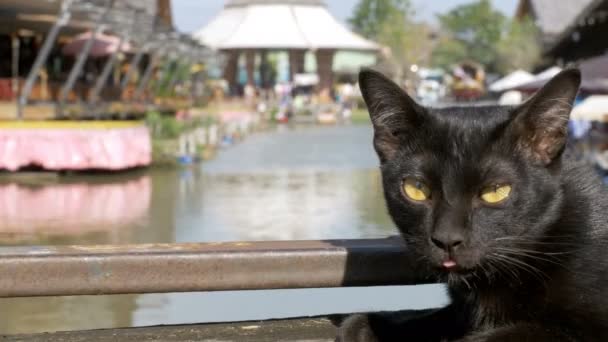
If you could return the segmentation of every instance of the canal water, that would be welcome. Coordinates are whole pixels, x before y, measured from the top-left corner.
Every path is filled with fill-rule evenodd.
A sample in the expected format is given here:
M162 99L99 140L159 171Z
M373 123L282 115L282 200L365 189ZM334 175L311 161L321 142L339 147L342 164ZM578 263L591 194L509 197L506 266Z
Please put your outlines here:
M147 170L118 175L75 175L56 178L51 174L19 179L0 178L0 245L124 244L151 243L361 238L378 238L397 234L385 211L377 160L371 145L372 132L370 126L347 126L325 127L309 126L305 127L280 127L275 130L250 136L244 142L221 151L216 159L196 166L175 170ZM0 334L6 334L171 324L252 320L380 310L418 309L445 305L447 299L441 286L358 288L135 295L0 299Z

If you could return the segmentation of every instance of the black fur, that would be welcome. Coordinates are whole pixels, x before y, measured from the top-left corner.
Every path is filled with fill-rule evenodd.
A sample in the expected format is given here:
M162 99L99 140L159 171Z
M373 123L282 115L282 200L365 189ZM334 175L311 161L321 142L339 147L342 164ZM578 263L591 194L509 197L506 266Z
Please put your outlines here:
M386 202L389 212L405 240L424 265L424 276L447 283L452 302L448 307L411 318L399 313L389 313L351 316L342 324L337 340L346 342L371 341L601 341L608 340L608 236L608 197L605 189L589 167L577 164L565 151L568 117L580 83L580 72L575 69L568 69L559 74L531 99L519 107L476 106L433 109L420 107L393 83L377 72L365 70L360 73L360 83L375 129L374 144L380 158ZM403 182L406 177L424 181L431 190L430 200L422 202L410 201L403 193ZM485 204L479 197L481 189L494 184L510 184L513 190L507 200L498 204ZM458 241L453 247L444 249L431 238ZM455 261L459 266L450 269L442 266L446 259Z

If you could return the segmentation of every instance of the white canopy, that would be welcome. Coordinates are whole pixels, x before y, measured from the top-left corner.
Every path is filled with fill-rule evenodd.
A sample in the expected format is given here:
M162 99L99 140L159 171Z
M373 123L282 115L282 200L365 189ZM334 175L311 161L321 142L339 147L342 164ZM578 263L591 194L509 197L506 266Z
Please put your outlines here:
M284 0L280 1L258 0L233 0L206 26L193 34L194 38L198 40L203 44L219 50L234 49L300 49L379 50L378 45L352 32L334 18L321 0Z
M489 86L489 90L493 92L501 92L507 90L512 89L518 86L529 82L535 78L532 74L522 70L518 70L509 74L493 83Z
M513 88L520 90L536 90L542 87L550 80L560 72L562 71L562 68L555 66L553 66L534 76L534 78L528 82L519 85Z
M595 95L587 98L573 109L571 116L572 120L597 121L604 121L608 120L608 96L604 95Z

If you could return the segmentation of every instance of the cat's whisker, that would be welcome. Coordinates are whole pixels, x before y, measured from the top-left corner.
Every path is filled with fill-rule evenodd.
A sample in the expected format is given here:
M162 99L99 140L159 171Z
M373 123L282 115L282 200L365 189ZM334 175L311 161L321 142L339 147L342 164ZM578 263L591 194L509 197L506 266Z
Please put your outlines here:
M484 274L486 278L487 278L489 282L491 282L491 278L490 275L492 274L487 271L482 262L478 266ZM477 272L474 273L477 274Z
M536 260L543 261L554 264L560 266L564 266L563 263L559 262L560 259L551 255L547 255L552 258L545 258L538 255L545 255L541 252L527 251L518 249L504 248L496 248L496 250L508 255L524 257Z
M519 243L543 244L570 244L574 245L578 243L570 241L559 241L561 240L553 241L546 241L552 239L563 239L574 240L575 238L571 236L543 236L543 240L536 240L529 238L517 236L511 236L509 237L503 237L494 239L495 242L500 241L513 241Z
M472 291L472 288L468 281L467 280L465 276L462 276L460 277L465 284L466 284L470 291L471 289Z
M494 257L493 255L489 255L487 261L489 266L495 271L497 275L502 275L508 278L512 277L513 281L521 282L519 273L517 268L512 268L502 260Z
M547 282L551 279L546 273L536 267L514 257L499 253L493 253L494 256L502 260L502 261L527 272L535 277L539 280L546 286Z
M514 270L520 270L525 271L530 274L538 278L538 274L535 268L530 268L528 264L515 258L499 253L493 253L495 260L504 266L508 265L513 267L507 267L507 269ZM542 277L538 279L542 279Z
M426 260L428 260L428 257L424 255L421 256L416 259L416 263Z
M554 238L575 238L576 236L577 235L569 234L562 234L558 235L547 234L543 235L543 239ZM521 235L515 235L511 236L506 236L494 239L496 240L515 239L529 239L528 237Z
M531 255L539 255L549 257L555 259L559 259L558 256L561 256L570 254L575 252L576 251L558 252L546 252L537 250L533 250L524 248L516 247L511 247L497 246L493 249L504 251L516 252L525 253Z

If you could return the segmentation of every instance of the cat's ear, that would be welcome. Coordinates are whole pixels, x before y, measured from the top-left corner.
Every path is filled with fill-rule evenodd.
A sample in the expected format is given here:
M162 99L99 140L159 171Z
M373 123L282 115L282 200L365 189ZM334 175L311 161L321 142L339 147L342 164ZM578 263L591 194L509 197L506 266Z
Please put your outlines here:
M513 111L515 116L511 124L517 139L518 148L534 161L541 164L548 165L559 156L564 149L567 141L568 123L571 111L581 83L581 75L579 69L564 69L552 79L532 97Z
M423 108L407 95L399 86L379 72L369 69L362 69L359 75L359 83L362 94L369 111L374 128L374 146L382 162L389 160L394 156L400 145L400 140L408 130L420 124L423 119Z

